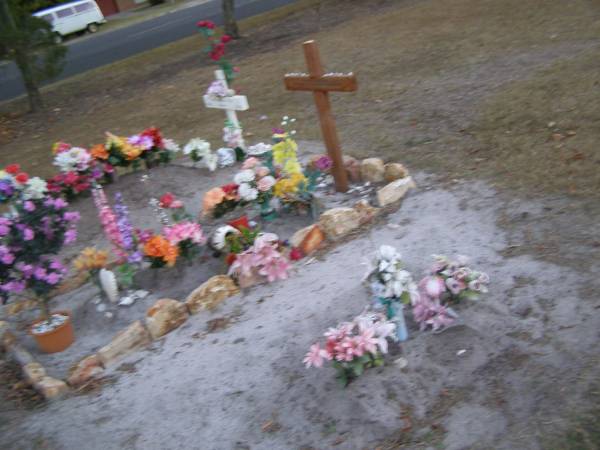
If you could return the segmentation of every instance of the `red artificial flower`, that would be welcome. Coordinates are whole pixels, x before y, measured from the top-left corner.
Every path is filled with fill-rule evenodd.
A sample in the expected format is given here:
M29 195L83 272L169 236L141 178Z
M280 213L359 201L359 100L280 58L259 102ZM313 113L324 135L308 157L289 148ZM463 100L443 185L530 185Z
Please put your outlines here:
M16 175L15 179L18 183L22 184L26 183L29 179L29 177L27 173L22 172L17 175Z
M76 172L71 171L66 174L65 175L63 180L66 185L74 185L79 182L79 177Z
M232 40L232 37L226 34L221 37L221 41L224 45Z
M301 259L305 256L304 255L301 249L297 247L293 247L290 252L289 256L292 261L296 261Z
M160 197L159 202L160 202L160 206L164 208L170 208L170 207L175 200L175 196L171 193L165 193L164 195Z
M214 61L218 61L222 56L222 54L218 54L216 53L211 51L210 53L209 51L209 57Z
M78 193L80 193L90 189L90 183L86 182L82 182L84 183L79 183L74 186L74 190Z
M235 261L237 258L237 254L234 253L230 253L226 256L225 261L228 266L231 266Z
M108 174L110 174L114 172L114 167L110 164L105 164L104 167L104 172Z
M229 196L233 196L237 195L238 185L234 183L224 185L220 187L226 195Z
M150 137L153 141L153 146L156 147L160 148L164 147L163 138L159 129L155 127L150 127L142 132L141 135Z
M10 174L13 175L17 174L20 170L20 165L18 164L11 164L7 166L6 165L5 171Z
M215 24L211 21L200 21L196 23L199 28L215 29Z

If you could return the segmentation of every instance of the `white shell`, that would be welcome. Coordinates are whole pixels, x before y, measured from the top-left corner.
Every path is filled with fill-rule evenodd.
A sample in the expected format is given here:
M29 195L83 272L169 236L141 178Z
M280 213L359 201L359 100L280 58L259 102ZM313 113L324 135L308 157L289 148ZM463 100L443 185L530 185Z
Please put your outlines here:
M239 230L229 225L225 225L216 229L213 234L210 241L212 247L216 250L223 250L227 244L225 239L227 234L232 233L241 234Z
M131 296L126 296L122 298L121 299L118 304L120 306L129 306L133 304L136 300L138 298Z
M118 301L118 287L115 275L112 271L105 269L101 269L99 275L101 287L108 298L110 302L115 303Z

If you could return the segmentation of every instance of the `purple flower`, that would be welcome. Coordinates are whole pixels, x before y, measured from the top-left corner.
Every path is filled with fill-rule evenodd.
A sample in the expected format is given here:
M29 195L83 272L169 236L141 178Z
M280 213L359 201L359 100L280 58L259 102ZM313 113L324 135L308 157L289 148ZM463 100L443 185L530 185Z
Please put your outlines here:
M22 292L25 288L25 282L23 281L10 281L1 285L0 286L0 290L7 292L11 292L16 293Z
M47 275L46 280L47 283L51 285L56 285L62 279L62 275L58 273L54 272Z
M65 233L64 238L65 236L64 243L66 245L70 244L76 241L77 235L77 230L74 228L69 228Z
M68 222L76 222L80 220L80 214L79 212L69 211L67 212L65 212L63 216L64 220Z
M41 267L37 267L34 271L33 275L34 277L35 278L42 281L46 279L47 275L47 272L45 268Z
M60 209L64 208L68 206L68 203L61 198L59 197L54 200L54 208L56 209Z
M66 270L62 263L58 260L57 259L53 259L50 263L49 265L50 269L52 269L56 271L63 272Z
M317 169L323 172L328 170L332 167L333 163L330 157L329 157L325 155L317 159L314 164Z
M128 257L128 262L131 263L139 263L142 261L143 257L142 253L139 251L137 251L133 253Z
M147 150L153 147L153 140L150 136L138 135L134 135L127 138L128 143L140 147L145 150Z
M15 259L15 256L11 253L4 253L1 257L0 259L3 264L9 265L13 263Z
M16 269L18 270L22 273L25 278L27 278L31 277L34 271L34 267L30 264L26 264L21 262L16 264Z
M127 250L132 250L134 245L133 236L133 228L130 221L128 209L123 202L122 194L118 191L115 195L115 204L114 208L116 213L117 219L117 225L119 232L121 236L123 247Z
M29 227L25 227L22 231L23 235L23 239L26 241L30 241L34 239L35 235L34 231L30 228Z
M24 202L24 209L29 212L35 211L36 208L34 203L32 201L28 200Z

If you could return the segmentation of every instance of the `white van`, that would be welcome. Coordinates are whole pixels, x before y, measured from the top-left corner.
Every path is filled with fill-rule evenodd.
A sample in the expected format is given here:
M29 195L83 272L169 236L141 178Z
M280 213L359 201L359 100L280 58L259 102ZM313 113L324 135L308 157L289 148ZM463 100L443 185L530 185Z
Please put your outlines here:
M69 34L84 30L94 33L98 30L98 26L106 21L100 9L94 0L79 0L72 2L62 4L39 11L33 14L35 16L45 20L51 24L57 37L57 42L61 41L63 37Z

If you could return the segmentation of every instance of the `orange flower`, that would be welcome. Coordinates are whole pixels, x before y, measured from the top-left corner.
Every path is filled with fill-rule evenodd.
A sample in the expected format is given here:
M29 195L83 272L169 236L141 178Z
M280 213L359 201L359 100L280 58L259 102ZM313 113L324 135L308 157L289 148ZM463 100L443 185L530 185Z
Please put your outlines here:
M210 190L204 195L203 202L203 208L204 214L209 214L213 210L216 205L220 203L226 198L226 194L219 186Z
M93 158L98 159L104 160L108 159L109 155L109 154L104 145L102 144L98 144L93 146L90 150L90 154L91 154Z
M179 254L179 250L177 246L172 245L164 236L155 235L146 242L144 246L144 253L148 256L162 259L169 267L174 265Z

